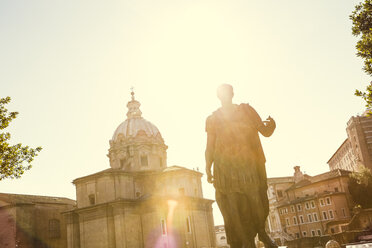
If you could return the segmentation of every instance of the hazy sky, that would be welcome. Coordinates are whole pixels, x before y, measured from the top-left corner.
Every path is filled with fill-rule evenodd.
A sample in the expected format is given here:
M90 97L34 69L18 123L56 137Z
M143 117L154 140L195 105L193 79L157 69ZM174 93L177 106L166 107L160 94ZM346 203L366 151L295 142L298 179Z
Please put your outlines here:
M159 129L168 147L168 165L177 165L204 170L205 118L220 105L214 93L218 84L229 83L235 87L235 103L249 102L265 120L269 114L277 121L277 129L271 138L262 138L267 160L267 170L270 177L293 175L293 166L300 165L303 171L311 175L328 171L327 161L346 137L345 125L351 116L363 112L364 103L353 95L355 88L364 89L370 79L362 71L362 61L355 56L356 38L351 35L351 22L348 17L358 1L322 0L300 1L296 0L238 1L215 0L101 1L36 1L0 1L0 97L11 96L13 100L8 109L21 112L8 129L12 134L12 141L34 146L42 146L43 150L33 163L34 167L18 180L5 180L0 182L0 192L61 196L75 199L75 190L71 182L76 178L109 168L109 161L106 155L113 132L126 117L126 104L130 99L130 87L135 86L136 97L142 104L143 117L155 124ZM203 176L204 196L214 200L214 191ZM215 224L223 223L215 204Z

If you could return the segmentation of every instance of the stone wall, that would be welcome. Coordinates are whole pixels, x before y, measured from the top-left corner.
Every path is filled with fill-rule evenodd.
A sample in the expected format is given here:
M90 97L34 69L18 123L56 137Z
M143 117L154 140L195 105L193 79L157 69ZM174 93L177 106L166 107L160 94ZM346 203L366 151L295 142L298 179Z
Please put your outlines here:
M26 248L45 248L43 247L64 248L67 246L67 231L65 219L62 217L61 212L71 209L73 205L63 204L54 204L41 202L37 203L20 203L14 204L4 207L0 207L0 247L9 248L19 247Z

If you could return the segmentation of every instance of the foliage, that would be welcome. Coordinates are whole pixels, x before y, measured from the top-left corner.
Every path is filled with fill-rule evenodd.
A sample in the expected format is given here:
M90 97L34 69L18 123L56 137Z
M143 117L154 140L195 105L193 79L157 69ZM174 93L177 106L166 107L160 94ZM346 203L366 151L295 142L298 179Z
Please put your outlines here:
M356 5L355 9L350 16L350 18L352 21L352 34L355 36L360 36L360 40L358 41L356 46L357 50L357 56L362 58L364 61L364 65L363 69L368 75L372 76L372 0L365 0L357 5ZM365 100L366 104L365 105L367 109L372 109L372 82L370 82L365 92L358 90L355 91L355 95L361 97Z
M351 195L355 203L359 205L363 208L371 208L372 206L372 175L371 171L367 168L363 166L361 166L358 172L354 172L350 174L349 189Z
M31 163L36 155L41 151L42 147L32 148L28 146L24 146L20 143L15 145L10 145L8 142L11 137L10 133L6 132L4 133L0 133L0 180L8 178L12 179L21 177L25 170L29 170L32 166ZM0 98L0 130L7 128L12 120L16 118L19 112L10 112L6 109L5 105L9 103L11 99L9 96L5 98Z

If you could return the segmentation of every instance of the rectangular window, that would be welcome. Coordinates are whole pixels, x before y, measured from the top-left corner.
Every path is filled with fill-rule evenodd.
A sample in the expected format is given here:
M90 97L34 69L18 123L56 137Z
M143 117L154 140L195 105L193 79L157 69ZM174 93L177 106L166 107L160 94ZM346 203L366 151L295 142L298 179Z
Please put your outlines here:
M303 231L303 237L306 237L307 236L307 232L305 231Z
M326 203L327 205L331 205L331 201L330 197L327 197L326 199Z
M311 230L311 233L313 237L316 236L315 230Z
M318 221L318 218L317 213L313 213L313 217L314 221Z
M343 217L346 217L346 213L344 208L342 208Z
M298 204L297 206L297 210L300 211L302 211L302 207L301 204Z
M141 166L145 166L143 167L148 166L148 157L146 156L141 156Z
M284 219L286 220L286 225L289 226L290 224L289 219L288 218Z
M294 225L297 225L297 217L295 216L294 215L293 220Z
M328 218L327 217L327 213L324 211L322 212L323 216L323 220L327 220Z
M191 233L191 227L190 218L189 215L186 219L186 227L187 233Z
M300 234L298 233L295 234L297 239L301 238L300 237Z
M304 219L302 215L299 216L300 219L300 223L303 224L304 223Z
M283 213L283 209L280 209L279 212L281 216Z
M288 209L286 207L284 210L285 213L288 213Z
M310 214L308 214L307 218L308 216L308 222L312 222L312 215Z
M279 198L282 198L283 197L283 193L282 190L277 190L277 194Z
M325 205L324 200L325 199L320 199L320 205L323 206Z
M295 213L295 208L292 204L291 209L292 214L294 211Z
M307 209L311 209L310 208L309 202L306 202L305 204L305 208Z
M95 195L93 194L91 194L88 196L90 205L94 205L95 203Z
M161 225L162 235L165 236L167 235L167 232L166 223L164 219L161 220Z
M331 210L329 210L329 218L332 219L334 218L333 211Z
M336 187L334 188L335 192L339 192L339 191L338 187Z
M321 230L319 229L317 230L318 236L321 236Z
M312 201L309 203L311 204L311 208L315 208L315 203L316 202Z
M57 219L50 219L49 222L49 237L55 239L60 238L61 234L60 227L60 221Z

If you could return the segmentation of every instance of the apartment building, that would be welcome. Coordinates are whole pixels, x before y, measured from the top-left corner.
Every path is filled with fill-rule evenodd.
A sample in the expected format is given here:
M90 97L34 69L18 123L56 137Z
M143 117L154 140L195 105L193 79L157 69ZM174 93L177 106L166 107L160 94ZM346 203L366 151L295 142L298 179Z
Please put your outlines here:
M355 116L351 117L347 124L346 130L347 134L347 138L345 140L331 157L327 163L328 163L330 170L342 169L352 171L357 171L359 166L362 165L372 170L372 116L367 116L367 111L363 115L359 116Z
M348 190L349 171L339 169L314 176L310 176L302 173L299 166L296 166L293 178L293 183L287 182L291 185L284 190L280 189L276 191L277 202L275 202L275 206L278 212L281 229L281 237L285 239L281 244L287 244L306 242L297 247L306 247L326 242L326 236L336 234L343 231L343 226L348 224L352 216L351 212L354 205ZM269 216L269 222L272 227L272 216Z

